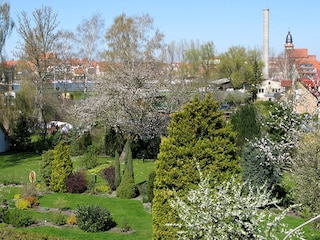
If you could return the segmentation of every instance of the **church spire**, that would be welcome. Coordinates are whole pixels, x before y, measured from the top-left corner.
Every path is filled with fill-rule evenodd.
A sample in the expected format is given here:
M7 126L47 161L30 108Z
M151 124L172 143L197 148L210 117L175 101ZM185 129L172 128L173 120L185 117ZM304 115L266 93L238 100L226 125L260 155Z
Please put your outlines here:
M288 33L286 37L285 46L284 44L285 49L292 49L294 48L293 39L291 34L289 30Z

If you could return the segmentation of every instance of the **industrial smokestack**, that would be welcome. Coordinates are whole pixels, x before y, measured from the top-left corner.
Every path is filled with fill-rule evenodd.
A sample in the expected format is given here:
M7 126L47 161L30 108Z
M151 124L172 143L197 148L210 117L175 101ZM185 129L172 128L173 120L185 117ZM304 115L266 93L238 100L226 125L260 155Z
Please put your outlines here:
M264 9L263 12L263 60L265 65L263 73L265 79L268 79L269 77L269 9Z

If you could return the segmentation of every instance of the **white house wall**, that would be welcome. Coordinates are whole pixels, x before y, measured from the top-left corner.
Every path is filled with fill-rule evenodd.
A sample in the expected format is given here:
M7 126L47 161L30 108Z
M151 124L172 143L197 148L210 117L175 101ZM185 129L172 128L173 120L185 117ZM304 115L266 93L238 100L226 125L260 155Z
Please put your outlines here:
M258 89L257 98L259 100L265 100L263 101L269 100L273 100L274 96L274 94L279 93L281 93L285 90L283 89L285 88L281 87L281 83L280 81L266 80L267 81L263 81Z

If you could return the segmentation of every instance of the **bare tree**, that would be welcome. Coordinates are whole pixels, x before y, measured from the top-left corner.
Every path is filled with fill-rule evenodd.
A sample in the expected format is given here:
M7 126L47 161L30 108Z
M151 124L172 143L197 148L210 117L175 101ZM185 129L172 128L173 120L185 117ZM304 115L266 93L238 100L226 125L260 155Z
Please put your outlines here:
M14 23L10 16L10 4L6 2L0 2L0 51L1 63L2 61L1 67L3 71L1 71L2 78L1 80L6 82L9 86L10 79L11 81L13 77L13 69L12 67L8 68L7 66L8 65L3 62L4 57L3 54L3 49L5 45L6 41L8 37L11 33L14 26ZM5 125L8 130L8 126L11 121L12 117L12 110L10 106L8 108L8 97L11 97L8 92L3 95L0 95L0 101L1 105L0 114L0 122ZM5 73L10 73L10 77L8 74ZM10 70L8 71L5 70Z
M79 56L81 56L84 63L85 76L84 83L84 93L86 94L87 89L87 85L88 75L92 73L91 69L92 60L98 58L99 54L99 50L98 44L102 37L104 29L104 21L99 14L95 14L89 19L84 19L77 27L76 31L75 38L78 48L78 52Z
M106 76L98 81L90 98L78 105L76 110L77 118L82 120L83 123L89 124L93 121L100 122L110 126L117 127L118 130L131 136L150 136L158 134L163 124L158 123L161 118L157 105L161 100L162 96L158 92L163 74L163 65L160 59L160 50L162 46L163 35L157 30L153 31L153 19L148 15L137 16L129 17L123 14L115 18L113 25L107 30L106 37L108 48L104 55L107 65Z
M74 37L75 37L73 33L65 30L66 31L60 31L59 34L59 40L57 43L57 56L59 60L58 71L60 80L64 80L64 84L63 93L61 97L62 101L62 107L64 107L66 101L67 95L67 84L68 80L71 80L71 65L70 61L75 55L74 41ZM55 77L56 79L56 75L55 73Z
M10 4L6 2L2 2L4 3L0 3L0 56L3 57L3 48L5 45L7 39L10 35L14 26L14 23L10 15Z
M48 79L48 77L52 70L50 67L56 64L56 42L59 36L59 35L56 31L58 24L57 17L57 13L54 13L50 7L43 6L42 8L33 10L32 16L31 20L24 10L18 17L19 25L18 32L23 41L18 53L19 57L28 63L29 71L31 77L36 89L35 106L34 116L37 117L37 121L41 126L45 126L45 115L44 100L45 83ZM43 127L43 138L45 138L46 132L45 127Z

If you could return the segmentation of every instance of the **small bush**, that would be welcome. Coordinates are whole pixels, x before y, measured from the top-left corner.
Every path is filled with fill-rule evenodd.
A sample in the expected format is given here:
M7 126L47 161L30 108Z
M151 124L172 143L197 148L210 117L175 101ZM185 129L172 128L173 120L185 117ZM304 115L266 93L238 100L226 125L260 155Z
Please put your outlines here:
M81 230L83 230L87 232L91 232L106 231L110 229L116 225L112 218L112 216L110 212L106 209L96 205L87 205L85 206L79 206L76 211L76 218L78 226Z
M123 220L120 227L122 232L128 232L132 229L131 228L129 225L127 220Z
M94 188L95 192L100 193L109 193L110 191L110 187L106 185L104 186L98 186Z
M21 198L21 194L16 194L13 196L15 197L13 198L17 200Z
M135 185L134 180L130 174L129 171L125 171L120 184L116 191L117 195L117 197L124 199L130 199L138 196L139 194L137 187Z
M58 226L64 225L66 222L66 218L64 214L63 216L63 214L59 212L60 213L54 213L51 220L52 220L53 223Z
M35 206L38 206L38 202L37 197L33 196L26 196L24 199L28 201L30 204L30 206L31 208Z
M39 192L37 187L36 185L29 183L31 184L24 184L23 186L22 195L23 197L30 196L39 196Z
M77 224L76 217L77 216L69 216L66 221L67 224L70 225L76 225Z
M86 191L87 189L87 184L86 177L84 172L77 172L72 174L67 178L66 183L67 192L72 193L82 193Z
M115 167L113 166L109 166L109 167L104 169L101 174L102 178L104 178L107 182L110 187L111 190L116 190L115 181Z
M4 222L8 224L12 224L15 227L27 227L35 223L35 220L30 216L21 212L21 210L16 209L14 210L7 211L4 217Z
M21 210L25 210L29 209L30 205L30 202L28 200L24 199L18 199L15 204L16 208Z

